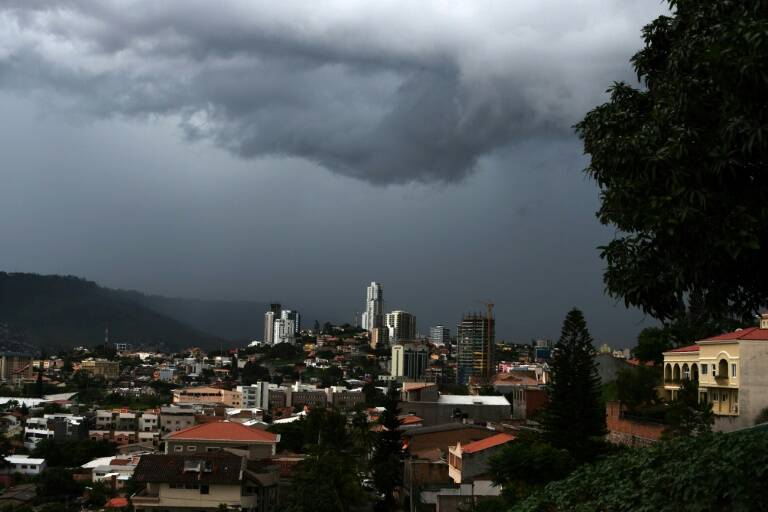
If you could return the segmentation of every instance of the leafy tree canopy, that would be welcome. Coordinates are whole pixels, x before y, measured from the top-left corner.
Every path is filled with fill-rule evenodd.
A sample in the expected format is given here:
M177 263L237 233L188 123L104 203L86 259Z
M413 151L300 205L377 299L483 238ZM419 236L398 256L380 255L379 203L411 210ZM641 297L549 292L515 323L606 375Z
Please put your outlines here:
M768 230L768 111L764 92L768 89L766 26L768 15L767 2L668 0L673 14L657 18L643 29L644 47L631 59L643 88L617 83L610 88L610 101L590 111L576 127L591 161L585 172L596 181L601 193L600 222L616 227L621 234L601 250L607 265L604 278L609 293L663 321L681 316L691 296L700 296L712 318L736 316L742 321L750 319L759 307L768 301Z
M708 434L676 441L659 443L649 448L627 451L596 463L581 466L564 480L553 482L511 510L515 512L536 512L597 511L628 512L666 510L708 512L722 511L747 512L768 510L768 504L765 500L765 490L768 485L768 436L759 432L742 432L727 434Z

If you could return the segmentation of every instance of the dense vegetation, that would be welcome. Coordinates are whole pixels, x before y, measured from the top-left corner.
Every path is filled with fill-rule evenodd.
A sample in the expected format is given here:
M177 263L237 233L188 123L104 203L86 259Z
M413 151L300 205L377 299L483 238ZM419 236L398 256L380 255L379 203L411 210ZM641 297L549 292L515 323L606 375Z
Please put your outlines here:
M589 112L576 128L591 159L586 172L597 182L601 194L600 221L615 228L618 236L601 250L607 266L604 277L608 292L658 318L666 321L682 315L690 298L700 297L706 314L714 319L734 316L747 321L768 299L768 200L768 110L766 106L768 47L768 1L733 1L669 0L673 16L661 16L643 29L645 46L631 59L643 88L619 82L610 88L610 101Z
M593 464L581 466L564 480L551 483L511 510L517 512L604 511L619 512L636 512L666 510L706 512L724 511L741 512L768 510L765 494L768 482L768 436L761 432L742 432L731 434L709 434L661 443L649 448L628 451Z
M214 338L144 306L120 292L101 287L94 283L76 277L42 276L34 274L0 273L0 324L7 324L13 332L20 333L33 345L57 348L65 348L77 345L92 345L103 342L107 325L113 340L123 340L135 343L165 343L172 347L213 344Z

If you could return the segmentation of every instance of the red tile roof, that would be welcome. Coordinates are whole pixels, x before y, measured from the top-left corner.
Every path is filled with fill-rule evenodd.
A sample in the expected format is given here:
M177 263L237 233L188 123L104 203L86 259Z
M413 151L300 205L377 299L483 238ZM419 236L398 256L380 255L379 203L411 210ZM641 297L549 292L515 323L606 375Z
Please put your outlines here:
M123 508L128 506L128 502L127 498L123 497L116 497L111 499L105 504L105 508Z
M407 415L399 418L400 420L401 425L418 424L423 422L422 418L415 415Z
M667 352L690 352L699 351L699 346L694 344L694 345L685 346L670 350Z
M763 340L768 341L768 329L761 329L758 327L750 327L727 333L722 334L701 340L702 341L718 341L741 340Z
M272 442L277 442L277 438L276 434L253 428L235 422L223 421L201 424L171 433L166 438L173 440L186 439L193 440L197 439L204 440L235 441Z
M480 440L472 442L462 447L462 453L474 453L485 450L489 448L504 444L515 439L515 436L505 433L502 433Z

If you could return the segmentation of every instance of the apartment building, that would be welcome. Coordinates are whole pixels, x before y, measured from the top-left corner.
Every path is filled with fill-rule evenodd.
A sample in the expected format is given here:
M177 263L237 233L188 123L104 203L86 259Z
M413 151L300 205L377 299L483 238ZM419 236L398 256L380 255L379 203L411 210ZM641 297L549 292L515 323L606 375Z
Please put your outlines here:
M757 415L768 406L768 312L761 315L759 326L746 328L700 340L693 345L675 349L664 353L664 391L666 399L671 400L676 397L683 380L688 379L698 383L700 400L710 402L715 416L714 429L718 431L730 431L754 425Z
M25 379L29 379L33 378L33 356L29 354L10 352L0 353L0 379L4 382L16 383Z
M196 424L195 415L195 410L191 407L172 406L164 406L160 408L160 414L159 419L160 431L164 433L185 429Z
M183 388L173 390L173 404L206 404L223 405L227 407L233 407L237 408L242 407L242 398L240 392L206 386Z
M71 414L59 413L54 414L46 414L42 417L32 417L27 419L24 432L24 446L31 451L41 439L53 439L57 440L78 439L84 439L88 434L88 428L84 417Z
M270 383L265 381L260 381L249 386L237 386L236 390L241 394L242 408L258 408L264 410L268 410L269 404L269 395Z
M119 362L105 359L95 358L97 359L91 358L81 361L79 369L94 376L99 376L109 380L116 379L120 376L119 366Z
M165 436L167 454L188 454L212 452L227 449L240 450L247 453L248 459L263 459L275 455L280 436L263 430L246 426L241 423L226 421L204 423L179 431L170 433Z
M237 510L243 512L271 512L276 511L278 475L272 472L250 467L246 458L226 452L205 452L190 454L144 455L134 471L134 480L146 486L131 498L136 512L167 511L179 512L183 511L222 510Z

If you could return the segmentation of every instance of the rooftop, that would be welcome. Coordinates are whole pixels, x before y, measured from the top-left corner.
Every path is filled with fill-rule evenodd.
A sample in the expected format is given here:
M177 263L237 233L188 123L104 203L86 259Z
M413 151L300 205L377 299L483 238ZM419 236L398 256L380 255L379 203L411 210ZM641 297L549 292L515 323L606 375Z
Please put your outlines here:
M503 396L471 395L439 395L438 403L457 405L481 405L510 406L509 401Z
M209 484L214 483L239 485L241 480L241 472L243 468L243 461L242 457L226 452L209 452L207 453L178 455L174 454L161 455L157 454L147 455L142 457L134 473L134 479L140 482L182 483L184 482Z
M481 440L472 442L462 447L462 453L474 453L507 443L515 439L513 435L501 433Z
M735 331L714 336L700 340L704 342L711 341L749 340L755 340L768 341L768 329L762 329L758 327L747 327L749 328L739 329Z
M168 434L165 439L174 440L205 440L228 441L244 441L274 443L278 442L278 435L254 428L249 427L236 422L225 421L199 424L191 427Z
M695 352L699 351L699 346L694 344L694 345L685 346L670 350L667 352Z

